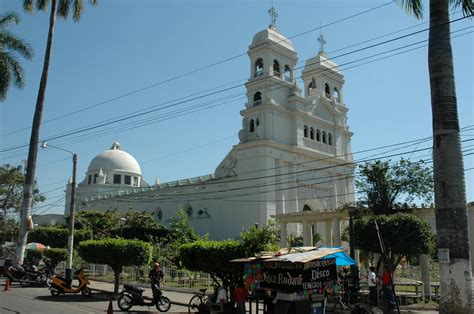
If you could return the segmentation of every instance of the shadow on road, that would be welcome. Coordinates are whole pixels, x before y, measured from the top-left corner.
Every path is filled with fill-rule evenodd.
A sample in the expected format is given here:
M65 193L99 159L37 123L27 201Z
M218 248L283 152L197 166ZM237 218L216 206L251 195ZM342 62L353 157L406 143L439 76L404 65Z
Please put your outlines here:
M92 297L84 297L79 293L77 294L61 294L58 296L46 295L48 296L39 296L35 297L35 299L43 301L54 302L101 302L105 301L110 300L111 296L107 294L99 293L92 294Z

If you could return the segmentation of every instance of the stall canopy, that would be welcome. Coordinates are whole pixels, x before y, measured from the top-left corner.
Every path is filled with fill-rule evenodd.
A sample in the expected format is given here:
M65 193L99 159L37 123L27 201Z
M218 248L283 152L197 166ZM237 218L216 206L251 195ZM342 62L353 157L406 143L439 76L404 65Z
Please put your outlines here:
M336 260L336 266L348 266L357 264L357 262L348 255L343 251L342 252L342 247L320 247L319 250L323 252L326 250L328 251L332 251L334 249L338 249L341 251L333 253L329 255L327 255L322 259L326 259L335 258Z

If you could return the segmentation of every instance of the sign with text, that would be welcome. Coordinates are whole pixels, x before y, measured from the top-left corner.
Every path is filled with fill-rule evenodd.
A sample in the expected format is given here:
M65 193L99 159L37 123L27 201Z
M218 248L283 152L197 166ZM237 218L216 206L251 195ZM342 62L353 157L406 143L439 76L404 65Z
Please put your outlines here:
M327 282L337 279L337 275L335 259L326 259L324 260L316 260L305 263L277 262L266 262L262 263L261 269L260 286L263 287L272 289L290 291L300 291L308 289L320 289L324 288Z

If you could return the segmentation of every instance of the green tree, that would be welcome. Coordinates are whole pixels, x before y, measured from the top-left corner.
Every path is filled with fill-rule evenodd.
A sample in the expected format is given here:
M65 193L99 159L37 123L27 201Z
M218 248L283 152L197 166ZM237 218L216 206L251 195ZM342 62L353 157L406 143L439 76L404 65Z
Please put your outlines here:
M31 132L23 194L22 209L20 223L20 228L17 241L17 246L15 254L15 261L20 264L23 262L24 254L28 233L28 219L31 214L36 166L38 150L39 136L46 90L52 47L56 16L67 18L72 8L73 21L78 22L81 16L84 6L82 0L75 0L71 1L65 0L51 0L51 4L48 33L43 66L35 108ZM23 8L28 12L34 12L33 0L23 0ZM46 10L48 6L49 1L41 0L36 0L36 8L39 10ZM95 6L97 0L88 1Z
M15 87L22 89L25 85L23 69L18 60L18 54L29 61L33 56L33 52L29 44L24 41L10 32L7 28L12 24L19 24L21 20L17 14L13 12L0 14L0 101L4 101L6 99L8 90L12 82Z
M25 177L22 166L14 166L7 164L0 166L0 207L2 211L3 217L6 217L9 212L19 212L21 209L21 205L23 197L22 193L23 191L22 187L24 183ZM35 182L33 192L33 206L39 202L43 202L45 200L45 196L41 194Z
M238 258L245 257L245 248L240 241L233 240L217 241L201 240L181 245L178 250L178 257L182 265L187 269L193 271L199 271L209 273L216 283L218 280L228 284L235 284L242 274L241 265L237 264L229 263L229 261Z
M471 273L470 267L468 220L463 157L460 139L455 81L449 19L450 7L461 8L465 16L472 17L474 5L472 0L429 0L430 25L429 30L428 57L428 65L430 82L433 129L433 152L434 184L436 211L436 224L438 248L449 250L449 263L440 263L440 313L468 313L472 295L471 284L472 278L458 275L460 273ZM413 13L417 18L421 18L423 11L423 0L398 0L409 13Z
M18 223L14 218L8 217L9 214L14 213L18 213L21 209L21 205L23 197L23 187L25 175L22 170L22 166L12 166L8 164L0 165L0 208L2 212L0 217L1 235L4 240L18 233ZM39 202L43 202L45 198L39 191L35 183L33 193L33 206Z
M113 237L113 230L119 227L119 222L120 216L116 210L100 211L88 210L78 212L75 216L75 228L80 229L84 229L84 228L92 230L94 239L98 239L106 237Z
M63 248L67 247L68 236L69 234L69 230L65 228L56 227L48 226L42 226L28 233L28 242L34 242L41 243L47 246L58 248ZM74 236L76 244L82 241L92 239L92 234L91 230L87 229L75 230Z
M241 232L242 243L244 248L244 252L245 256L251 256L264 251L277 251L279 248L278 241L279 243L279 229L276 225L275 220L269 220L268 224L264 227L260 227L254 226L248 230Z
M154 218L153 216L154 214L150 212L146 211L136 211L132 210L130 211L126 211L123 216L125 219L124 227L131 227L154 228L160 228L161 226Z
M58 264L62 262L67 260L68 255L67 250L66 248L51 248L43 251L43 258L46 263L50 265L53 275Z
M152 252L152 246L148 243L137 240L130 240L107 238L109 239L84 241L79 244L79 254L86 262L91 263L106 264L112 267L114 271L114 295L118 294L118 292L120 281L120 275L124 266L142 266L151 262Z
M360 170L360 174L356 181L356 187L360 197L358 203L360 207L367 208L377 215L388 215L393 214L403 209L405 203L412 203L415 197L425 202L431 202L433 191L433 181L431 169L425 166L423 161L413 162L403 159L399 161L391 164L389 161L380 161L368 162L359 166Z
M405 213L398 213L390 216L373 216L367 219L357 219L354 225L354 243L355 247L367 252L382 253L378 236L376 231L375 222L376 220L380 231L383 238L387 254L391 264L391 269L395 269L403 257L411 258L423 254L429 254L432 247L432 233L429 224L423 220L413 215Z

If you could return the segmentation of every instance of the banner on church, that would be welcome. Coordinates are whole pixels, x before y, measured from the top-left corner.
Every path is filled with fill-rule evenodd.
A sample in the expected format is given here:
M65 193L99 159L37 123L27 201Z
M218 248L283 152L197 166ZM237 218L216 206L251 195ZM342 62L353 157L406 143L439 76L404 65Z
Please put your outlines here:
M304 263L297 263L273 261L274 262L263 262L261 267L260 286L266 288L288 291L300 291L309 289L310 290L316 289L317 290L325 288L327 283L337 279L336 260L334 259L323 259Z

